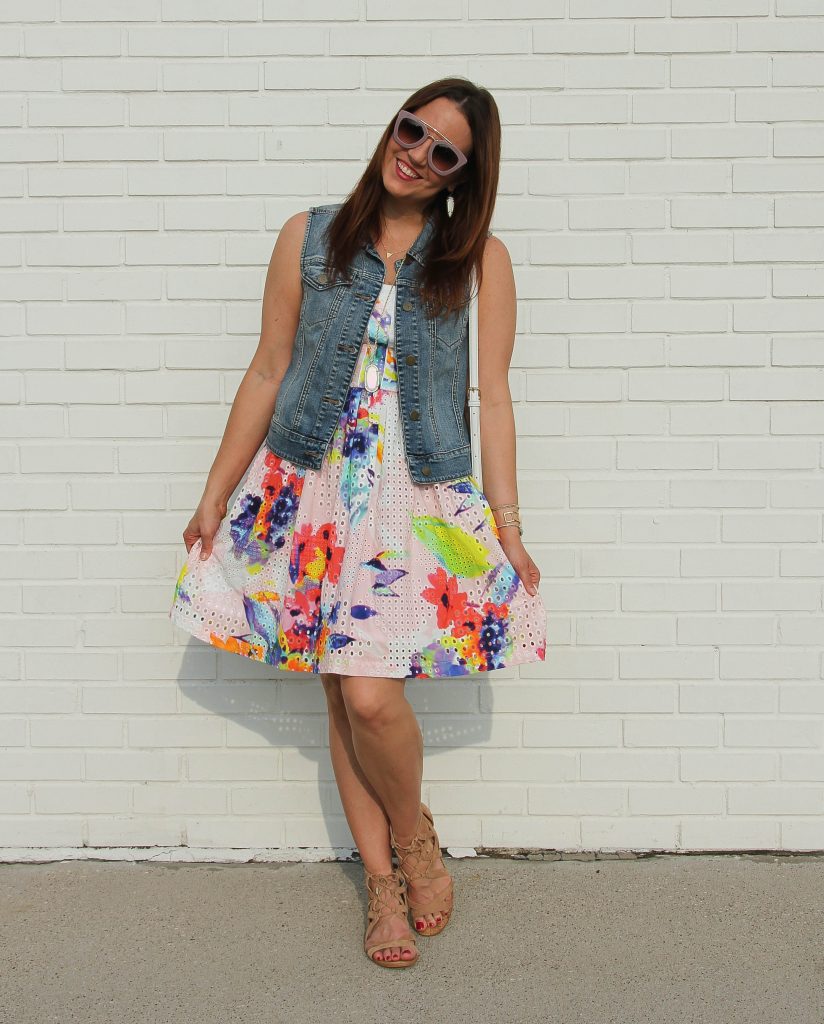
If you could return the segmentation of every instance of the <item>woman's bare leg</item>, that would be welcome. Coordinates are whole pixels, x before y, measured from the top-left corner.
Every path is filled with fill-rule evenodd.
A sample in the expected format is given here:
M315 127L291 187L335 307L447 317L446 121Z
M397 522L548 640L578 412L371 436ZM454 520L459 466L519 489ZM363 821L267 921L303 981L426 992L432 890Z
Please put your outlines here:
M326 696L329 713L329 731L331 759L346 818L365 867L369 872L388 873L392 870L392 854L389 839L389 818L381 799L364 772L355 753L350 720L343 694L340 674L324 673L321 677ZM372 935L376 942L405 937L407 931L399 917L384 918L377 924ZM374 953L374 958L413 959L416 954L399 946ZM396 685L403 680L384 680ZM418 803L420 795L420 781L418 787Z
M399 843L407 846L412 840L419 815L423 761L423 738L414 712L405 695L403 679L362 677L341 675L341 690L351 729L353 751L362 769L381 801ZM409 882L409 896L414 902L427 903L434 901L451 883L447 873L435 879L421 879ZM441 923L441 915L436 913L414 917L415 929ZM444 860L437 858L434 866L445 871Z

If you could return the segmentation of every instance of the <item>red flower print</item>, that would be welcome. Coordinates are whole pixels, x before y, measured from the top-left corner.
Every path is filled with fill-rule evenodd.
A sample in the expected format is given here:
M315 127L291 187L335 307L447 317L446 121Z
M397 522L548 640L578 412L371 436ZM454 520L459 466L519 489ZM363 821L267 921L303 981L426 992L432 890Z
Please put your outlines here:
M284 598L284 612L281 618L281 623L287 638L289 650L294 652L310 650L316 633L320 615L321 590L319 586L311 584L304 589Z
M497 603L486 599L483 604L483 611L485 615L491 615L500 620L506 620L509 615L509 606L507 602Z
M340 575L345 547L335 543L337 535L335 523L328 523L321 528L320 535L323 541L323 548L326 559L326 572L330 582L337 583Z
M456 616L453 630L451 635L456 638L468 636L473 636L477 642L484 620L484 615L480 614L476 608L470 605L465 605L462 609L460 614Z
M321 596L321 588L318 586L312 586L303 591L296 592L293 596L292 604L307 620L311 621L317 617Z
M464 613L466 605L467 593L459 591L457 577L453 575L449 575L442 566L434 572L427 575L432 587L421 590L421 596L437 607L437 625L439 629L446 629L452 622L457 622Z
M330 582L336 583L339 578L345 547L336 544L336 525L329 521L316 530L308 523L294 531L290 576L295 584L302 585L305 575L318 584L327 575Z

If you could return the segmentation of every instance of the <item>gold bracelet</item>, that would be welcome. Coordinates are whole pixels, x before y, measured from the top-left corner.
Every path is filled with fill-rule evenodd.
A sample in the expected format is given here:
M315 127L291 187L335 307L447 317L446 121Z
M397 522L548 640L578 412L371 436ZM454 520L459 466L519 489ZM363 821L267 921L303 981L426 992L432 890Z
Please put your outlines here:
M518 528L520 537L524 534L520 520L519 509L517 503L509 503L490 508L493 513L503 509L503 523L499 523L497 517L493 516L497 525L501 528L514 525Z

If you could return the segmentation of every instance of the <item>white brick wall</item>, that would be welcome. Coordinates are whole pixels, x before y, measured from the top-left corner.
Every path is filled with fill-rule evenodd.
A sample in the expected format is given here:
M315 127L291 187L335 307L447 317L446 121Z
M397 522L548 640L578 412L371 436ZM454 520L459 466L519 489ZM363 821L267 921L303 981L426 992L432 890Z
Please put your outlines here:
M550 640L546 662L478 679L407 684L427 741L425 789L447 845L569 849L824 849L824 548L822 544L824 383L824 4L817 0L425 0L304 0L299 13L281 0L5 0L0 9L0 636L0 842L9 857L82 847L187 847L206 858L236 848L350 847L330 767L322 689L316 676L275 681L270 670L187 639L166 617L183 550L180 534L197 500L238 382L256 343L265 270L278 228L291 213L347 194L393 108L422 82L453 72L491 88L504 120L503 168L494 228L511 249L519 288L518 335L511 375L519 435L518 476L527 547L541 566Z

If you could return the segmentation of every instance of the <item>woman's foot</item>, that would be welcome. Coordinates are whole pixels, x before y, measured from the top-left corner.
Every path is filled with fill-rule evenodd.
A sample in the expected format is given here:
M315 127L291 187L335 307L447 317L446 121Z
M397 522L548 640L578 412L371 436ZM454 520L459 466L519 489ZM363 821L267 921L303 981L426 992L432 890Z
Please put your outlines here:
M409 903L416 906L443 903L452 886L452 878L447 874L443 859L439 855L432 861L434 871L443 871L444 875L433 879L423 878L408 881ZM412 915L413 924L417 932L434 928L440 928L444 920L443 910L431 913Z
M448 922L453 906L453 883L440 854L440 848L431 813L425 804L421 804L416 833L413 837L398 837L391 831L391 841L399 862L399 870L406 879L408 887L408 900L415 928L420 934L433 935L441 932Z
M369 902L367 931L364 940L364 949L368 956L382 966L408 966L415 962L418 956L414 935L410 929L407 917L408 909L405 878L394 870L388 874L365 872Z

